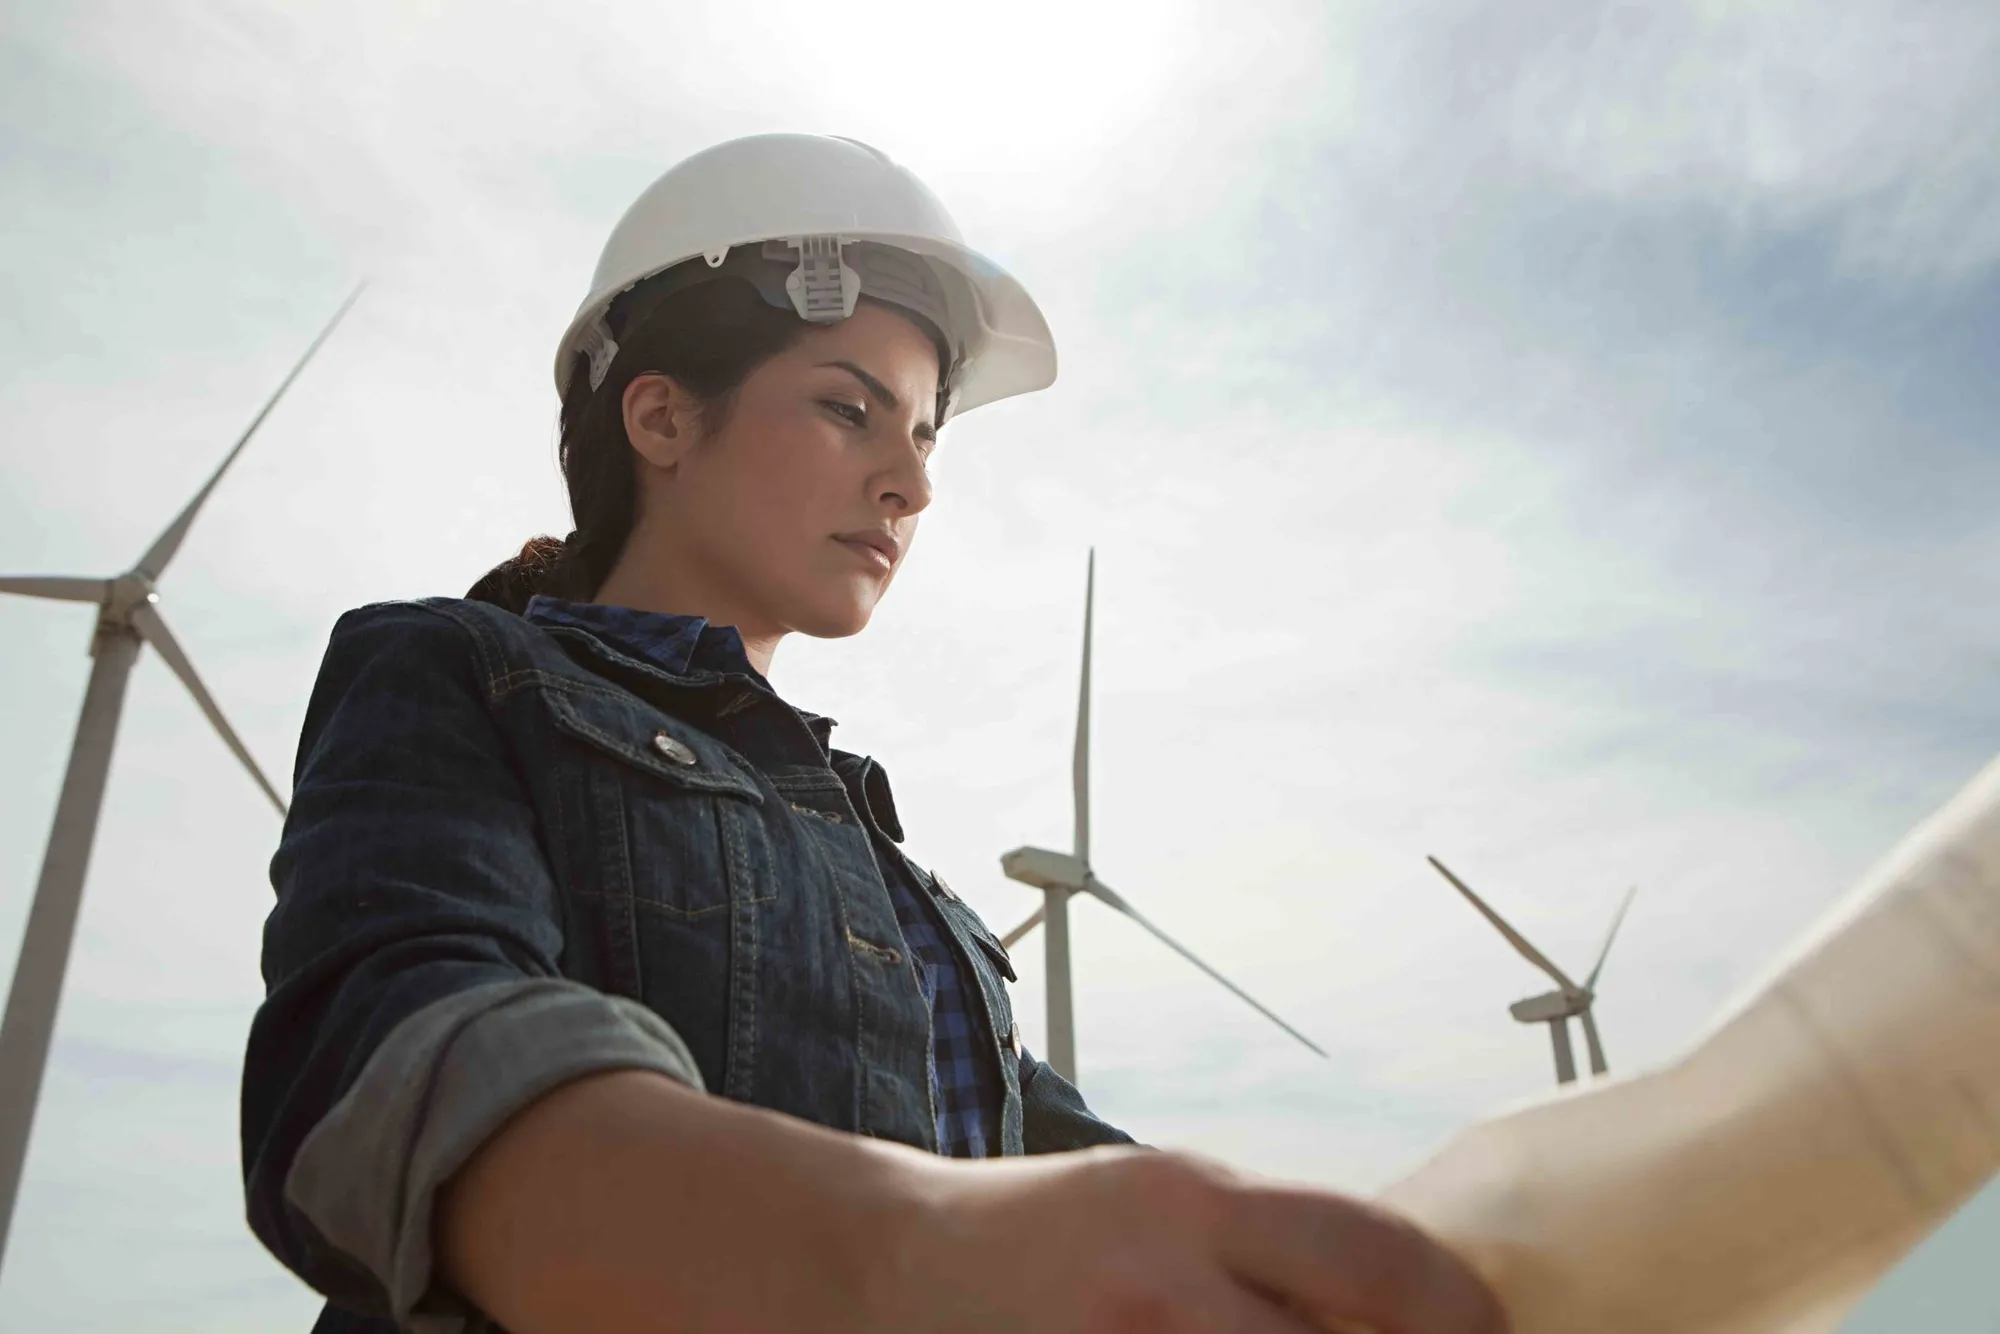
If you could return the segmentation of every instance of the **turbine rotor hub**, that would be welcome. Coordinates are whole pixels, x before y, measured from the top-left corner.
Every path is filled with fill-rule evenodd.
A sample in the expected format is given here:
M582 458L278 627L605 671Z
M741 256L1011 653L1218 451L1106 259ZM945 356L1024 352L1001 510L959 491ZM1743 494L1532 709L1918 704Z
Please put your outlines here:
M102 613L104 619L122 626L129 626L132 613L141 605L156 603L158 598L153 582L140 572L132 571L110 581Z

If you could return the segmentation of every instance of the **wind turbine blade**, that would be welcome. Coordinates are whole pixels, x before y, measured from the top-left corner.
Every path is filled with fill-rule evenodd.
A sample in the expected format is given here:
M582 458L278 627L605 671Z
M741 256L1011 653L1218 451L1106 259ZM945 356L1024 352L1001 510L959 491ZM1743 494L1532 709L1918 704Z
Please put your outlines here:
M1037 926L1042 923L1046 915L1046 906L1035 909L1030 916L1014 929L1000 939L1004 948L1011 950L1018 941L1024 937Z
M1565 1018L1559 1017L1548 1022L1551 1034L1558 1084L1567 1084L1575 1081L1576 1075L1573 1050Z
M1080 689L1073 757L1074 854L1087 869L1090 861L1089 735L1090 730L1091 678L1094 600L1094 547L1087 560L1086 604Z
M200 490L140 559L135 570L149 579L157 581L177 552L194 520L212 491L279 401L337 326L361 294L365 284L354 289L252 420L241 436Z
M247 769L281 816L287 813L286 804L263 774L205 687L153 603L147 602L135 607L131 620L146 642L152 646L189 691L229 748Z
M1585 1037L1590 1068L1593 1074L1601 1075L1609 1073L1601 1041L1590 1006L1586 1004L1579 1016Z
M100 635L51 831L0 1025L0 1253L4 1253L48 1054L129 675L140 642L127 633Z
M1560 969L1529 942L1436 858L1432 856L1426 858L1514 947L1522 956L1553 979L1567 991L1574 992L1580 990Z
M1585 990L1594 991L1601 970L1624 917L1636 892L1636 885L1629 890L1616 914L1599 955L1585 983Z
M33 597L78 602L101 603L108 594L109 581L96 579L44 576L0 576L0 591Z
M1145 929L1159 940L1315 1053L1326 1059L1326 1052L1296 1029L1171 937L1141 914L1111 888L1093 876L1086 882L1086 890Z

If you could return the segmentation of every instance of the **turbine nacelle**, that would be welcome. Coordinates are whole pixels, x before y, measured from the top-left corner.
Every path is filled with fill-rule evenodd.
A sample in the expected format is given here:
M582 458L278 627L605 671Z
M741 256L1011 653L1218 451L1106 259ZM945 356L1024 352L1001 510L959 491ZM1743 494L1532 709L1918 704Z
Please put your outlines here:
M1515 1002L1509 1007L1510 1013L1517 1021L1524 1023L1548 1022L1577 1016L1586 1012L1594 998L1591 993L1557 990Z
M1082 860L1073 855L1035 847L1021 847L1004 854L1001 859L1003 871L1008 877L1042 890L1060 890L1076 893L1086 892L1090 873Z

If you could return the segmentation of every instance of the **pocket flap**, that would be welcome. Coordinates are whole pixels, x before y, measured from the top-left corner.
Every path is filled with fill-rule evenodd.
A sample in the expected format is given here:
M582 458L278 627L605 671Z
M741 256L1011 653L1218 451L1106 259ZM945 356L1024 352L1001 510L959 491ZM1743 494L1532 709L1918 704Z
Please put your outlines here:
M1006 948L975 911L954 896L948 899L940 896L934 900L939 908L968 937L987 954L998 971L1009 981L1018 981L1017 976Z
M1004 945L989 932L975 933L974 939L990 956L1001 974L1010 982L1018 980L1008 952Z
M705 733L644 703L630 694L592 690L543 689L542 694L557 729L626 764L679 787L734 796L759 805L763 799L756 783L742 771L733 753Z

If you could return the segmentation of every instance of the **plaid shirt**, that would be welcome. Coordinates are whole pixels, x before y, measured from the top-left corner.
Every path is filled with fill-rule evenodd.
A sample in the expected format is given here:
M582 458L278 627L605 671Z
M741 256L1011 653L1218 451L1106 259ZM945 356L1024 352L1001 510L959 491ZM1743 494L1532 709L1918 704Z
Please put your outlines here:
M929 895L915 877L921 875L891 842L878 848L877 860L900 924L918 985L931 1014L932 1045L927 1064L940 1154L977 1159L995 1154L1004 1089L991 1043L981 1041L975 1015L976 987L955 954ZM749 661L735 627L711 627L701 617L669 615L600 604L582 604L539 596L530 600L524 614L532 623L579 628L615 649L679 676L694 668L745 675L775 700L777 696ZM833 720L792 709L818 742L824 760L833 760L830 742ZM841 773L856 807L866 810L871 805L845 772ZM756 726L757 710L731 718L735 726Z

